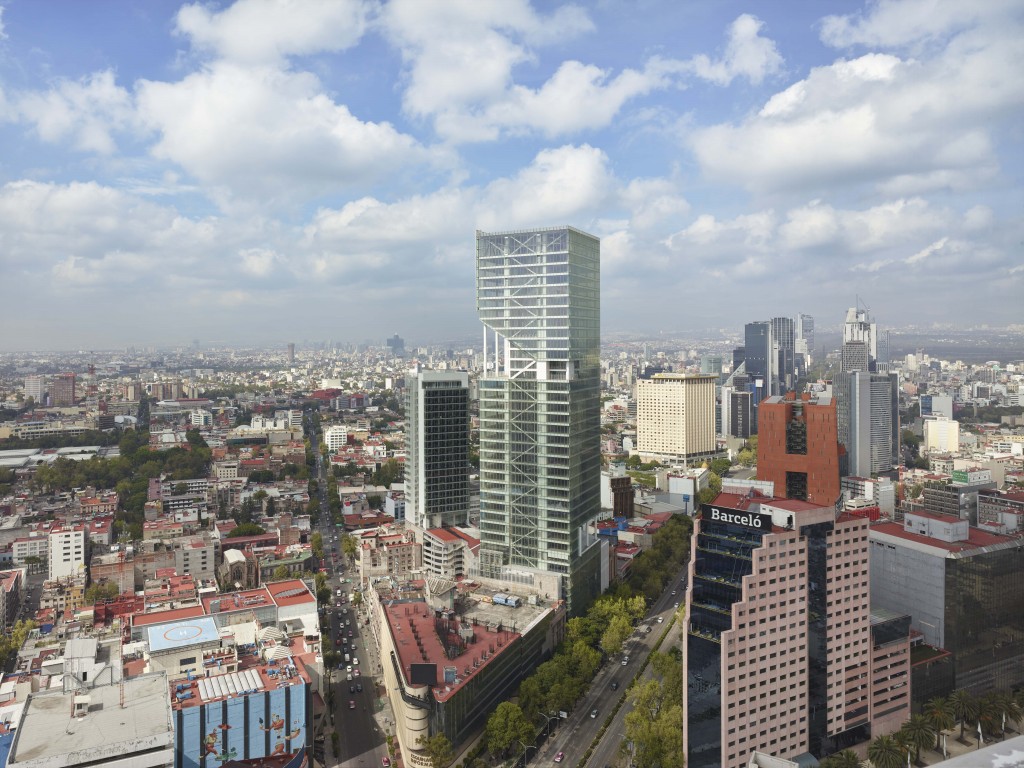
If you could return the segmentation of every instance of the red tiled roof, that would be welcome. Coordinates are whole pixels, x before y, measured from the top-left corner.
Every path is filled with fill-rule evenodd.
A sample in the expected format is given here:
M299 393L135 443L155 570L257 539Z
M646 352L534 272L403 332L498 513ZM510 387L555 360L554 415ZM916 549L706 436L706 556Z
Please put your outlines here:
M296 605L304 603L316 603L316 598L309 591L304 582L298 579L270 583L265 587L269 591L275 602L279 607ZM282 597L282 593L286 593L298 589L302 589L303 593L288 595Z
M197 605L188 607L145 613L137 613L132 616L132 625L138 627L164 623L199 617L205 615L205 612L202 605Z
M434 528L427 531L436 538L442 541L449 542L454 542L460 539L455 533L447 529L441 528Z
M449 658L435 629L433 611L424 603L397 603L384 606L388 623L398 654L403 673L407 681L411 681L411 664L432 663L437 665L438 686L433 688L436 700L445 701L470 678L509 648L511 643L520 637L519 633L506 628L499 632L489 630L486 625L478 624L472 627L475 637L475 642L467 644L463 653L454 659ZM444 681L444 670L446 666L455 667L459 683L446 685ZM462 622L455 620L450 623L453 629ZM420 642L414 640L414 631ZM487 659L482 657L486 651Z

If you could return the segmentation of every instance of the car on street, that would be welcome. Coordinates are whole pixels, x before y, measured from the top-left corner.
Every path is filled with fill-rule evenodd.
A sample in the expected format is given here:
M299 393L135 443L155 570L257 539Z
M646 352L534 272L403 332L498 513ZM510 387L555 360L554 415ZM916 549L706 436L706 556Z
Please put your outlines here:
M674 604L674 608L677 609L679 608L680 604L681 603L677 602L675 603Z
M384 768L388 768L391 764L390 758L384 755L381 759L381 763L383 767Z
M565 756L564 752L560 751L554 756L554 761L555 763L559 763L563 761Z
M610 686L612 690L617 690L619 686L618 680L617 682L613 680Z
M659 616L657 619L657 623L661 624L662 623L664 622L664 618L663 616Z
M672 590L671 594L672 596L676 596L677 595L677 591L676 590Z
M363 691L363 687L361 683L357 683L356 688L357 692L361 693Z
M354 685L350 685L349 688L350 694L354 694L355 692L355 687Z
M348 705L349 703L349 709L353 711L356 707L355 701L353 700L349 700Z
M622 666L627 666L629 661L629 657L628 656L624 656L621 663Z
M598 709L593 709L590 713L590 718L592 719L596 719L598 715Z
M350 628L347 632L347 636L350 638L353 637L353 633L351 629Z

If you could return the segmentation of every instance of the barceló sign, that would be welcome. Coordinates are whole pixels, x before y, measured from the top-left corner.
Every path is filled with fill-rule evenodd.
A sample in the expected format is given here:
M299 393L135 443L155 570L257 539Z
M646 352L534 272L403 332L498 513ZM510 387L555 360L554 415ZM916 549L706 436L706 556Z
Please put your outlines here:
M715 507L710 507L708 516L709 520L718 522L729 523L759 530L771 531L773 523L771 516L752 512Z

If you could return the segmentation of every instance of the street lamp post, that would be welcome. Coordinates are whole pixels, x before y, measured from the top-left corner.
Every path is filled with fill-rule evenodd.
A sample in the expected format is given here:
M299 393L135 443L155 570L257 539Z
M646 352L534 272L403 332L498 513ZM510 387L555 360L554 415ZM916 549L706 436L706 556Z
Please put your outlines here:
M533 748L536 753L537 749L536 744L527 744L520 740L516 739L516 742L523 747L523 752L520 758L516 762L517 765L519 765L521 760L524 767L527 762L526 757L528 749Z
M546 719L545 730L545 737L549 736L550 732L549 728L552 721L556 721L560 719L557 714L553 715L546 713L542 712L538 712L538 714Z

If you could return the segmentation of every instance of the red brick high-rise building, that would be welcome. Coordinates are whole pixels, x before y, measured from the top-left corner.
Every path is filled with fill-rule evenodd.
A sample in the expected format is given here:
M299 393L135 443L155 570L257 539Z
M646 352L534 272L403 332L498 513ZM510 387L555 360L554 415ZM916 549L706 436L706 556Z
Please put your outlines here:
M61 373L55 377L50 388L51 398L53 406L68 406L73 405L77 402L76 387L76 373Z
M795 392L789 392L784 396L775 396L762 401L759 406L758 419L759 430L757 456L757 479L774 482L776 497L799 499L824 506L835 504L840 495L840 457L845 449L838 443L837 403L829 396L806 392L798 398Z

